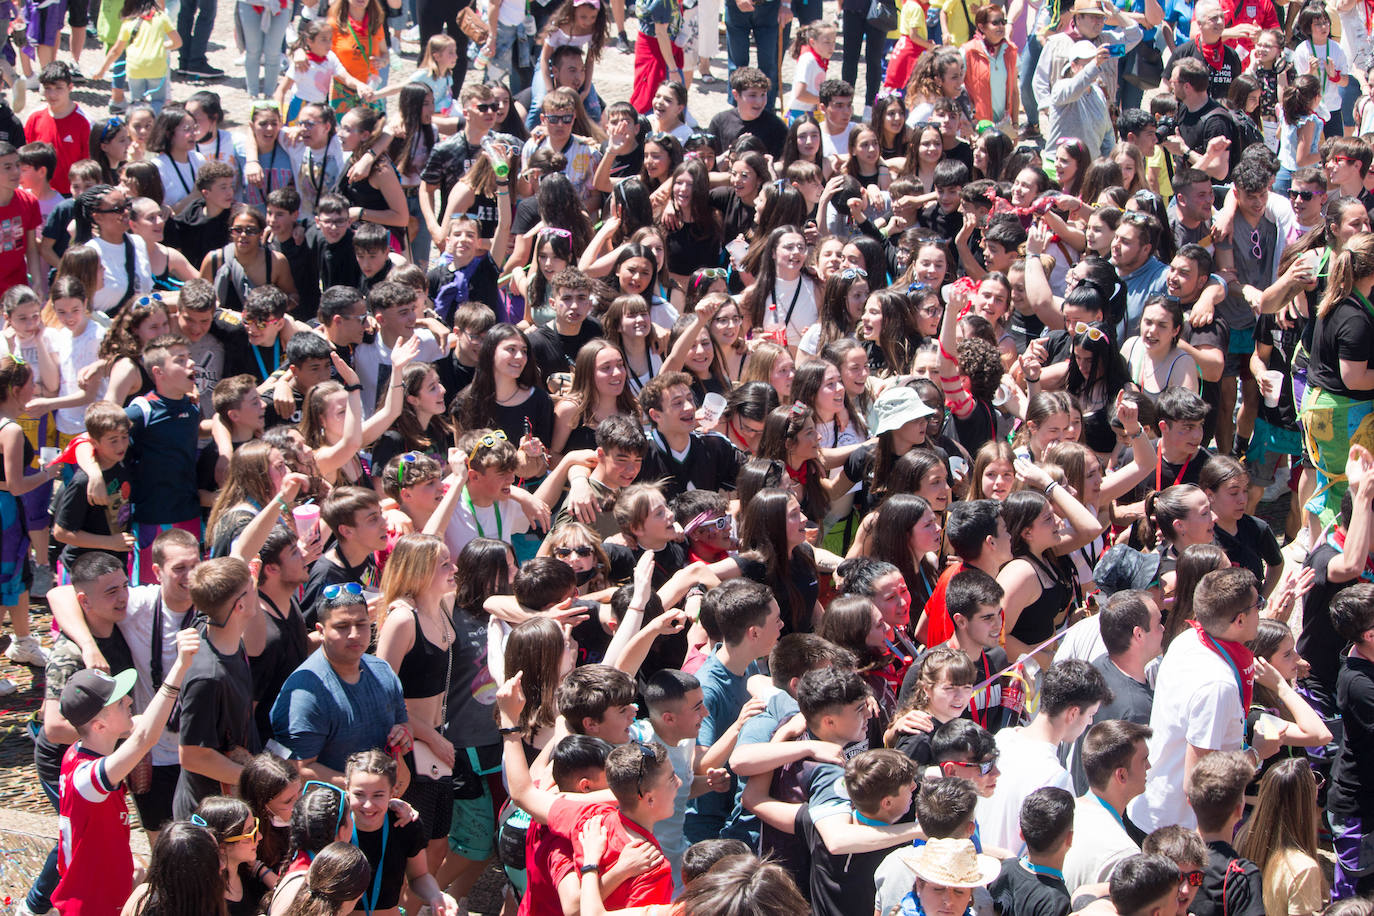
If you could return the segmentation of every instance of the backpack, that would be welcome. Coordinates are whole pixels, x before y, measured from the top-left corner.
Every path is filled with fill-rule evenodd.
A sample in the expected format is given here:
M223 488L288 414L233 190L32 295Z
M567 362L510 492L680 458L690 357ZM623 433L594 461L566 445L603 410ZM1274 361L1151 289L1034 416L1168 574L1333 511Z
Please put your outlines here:
M1208 114L1206 120L1221 118L1230 124L1229 133L1237 138L1229 151L1229 169L1234 169L1238 164L1245 149L1254 144L1264 144L1264 137L1262 132L1252 119L1223 105L1218 105L1218 109Z

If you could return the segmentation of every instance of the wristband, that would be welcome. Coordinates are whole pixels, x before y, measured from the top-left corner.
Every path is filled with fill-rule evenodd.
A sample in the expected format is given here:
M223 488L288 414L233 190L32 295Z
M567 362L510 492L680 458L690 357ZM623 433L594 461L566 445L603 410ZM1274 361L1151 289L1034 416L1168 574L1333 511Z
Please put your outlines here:
M357 392L361 392L362 388L361 383L357 383L353 384L344 386L344 390L349 393Z
M599 872L599 863L586 863L579 870L579 875L585 875Z
M939 348L942 357L957 363L957 359L954 355L949 353L942 343L940 343Z
M498 730L499 735L503 737L508 737L512 735L518 735L523 733L523 728L519 726L512 726L514 727L500 728Z
M1043 494L1047 497L1058 485L1057 481L1051 480L1044 489Z

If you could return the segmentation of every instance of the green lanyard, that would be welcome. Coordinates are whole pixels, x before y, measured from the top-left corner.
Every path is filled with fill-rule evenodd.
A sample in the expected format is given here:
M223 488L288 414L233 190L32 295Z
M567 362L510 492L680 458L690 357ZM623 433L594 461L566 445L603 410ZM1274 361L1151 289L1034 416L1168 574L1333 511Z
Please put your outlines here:
M1374 305L1362 294L1356 289L1352 288L1351 295L1359 301L1367 312L1372 316L1374 316Z
M477 517L476 512L466 487L465 487L462 494L464 504L471 515L479 537L485 537L484 529ZM503 528L499 502L493 502L492 506L495 516L497 531L497 540L503 540Z

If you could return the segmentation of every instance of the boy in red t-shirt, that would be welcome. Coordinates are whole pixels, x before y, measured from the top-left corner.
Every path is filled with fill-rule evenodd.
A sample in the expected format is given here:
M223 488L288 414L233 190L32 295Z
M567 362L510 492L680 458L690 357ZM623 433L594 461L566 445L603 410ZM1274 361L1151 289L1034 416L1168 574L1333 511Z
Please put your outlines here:
M55 61L44 66L38 78L46 105L29 116L25 124L24 133L28 142L48 142L56 149L57 166L51 178L51 186L65 196L71 194L69 171L74 163L89 156L91 124L72 99L73 75L71 68L65 62Z
M38 245L37 233L42 225L39 203L35 196L19 186L21 174L18 151L13 145L0 140L0 295L15 286L29 283L29 277L33 277L35 288L47 272L42 269Z
M578 873L595 870L601 875L606 910L671 903L673 889L671 870L652 833L655 824L672 816L680 782L662 745L631 742L612 749L604 767L609 792L599 791L576 797L563 796L534 785L524 754L523 731L518 724L525 702L521 681L523 672L516 672L496 693L500 728L504 740L503 759L512 799L536 822L547 825L554 833L571 839ZM581 827L591 818L601 816L607 832L606 849L595 863L584 860L580 842ZM638 844L647 844L660 854L651 857L646 870L615 869L622 855Z
M177 659L142 715L133 717L130 693L137 678L132 668L112 677L96 669L81 669L66 682L59 701L60 716L78 732L79 740L67 750L61 766L59 813L59 883L51 899L60 916L117 916L134 887L134 867L123 781L160 738L178 695L181 682L200 644L200 635L192 628L177 633Z

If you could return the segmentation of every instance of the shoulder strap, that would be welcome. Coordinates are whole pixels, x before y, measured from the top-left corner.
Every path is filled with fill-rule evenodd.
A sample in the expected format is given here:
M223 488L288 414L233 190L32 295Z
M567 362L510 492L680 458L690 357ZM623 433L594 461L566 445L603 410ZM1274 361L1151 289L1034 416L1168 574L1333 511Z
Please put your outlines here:
M126 277L126 291L121 301L121 306L131 301L136 290L136 251L131 235L126 233L123 239Z

